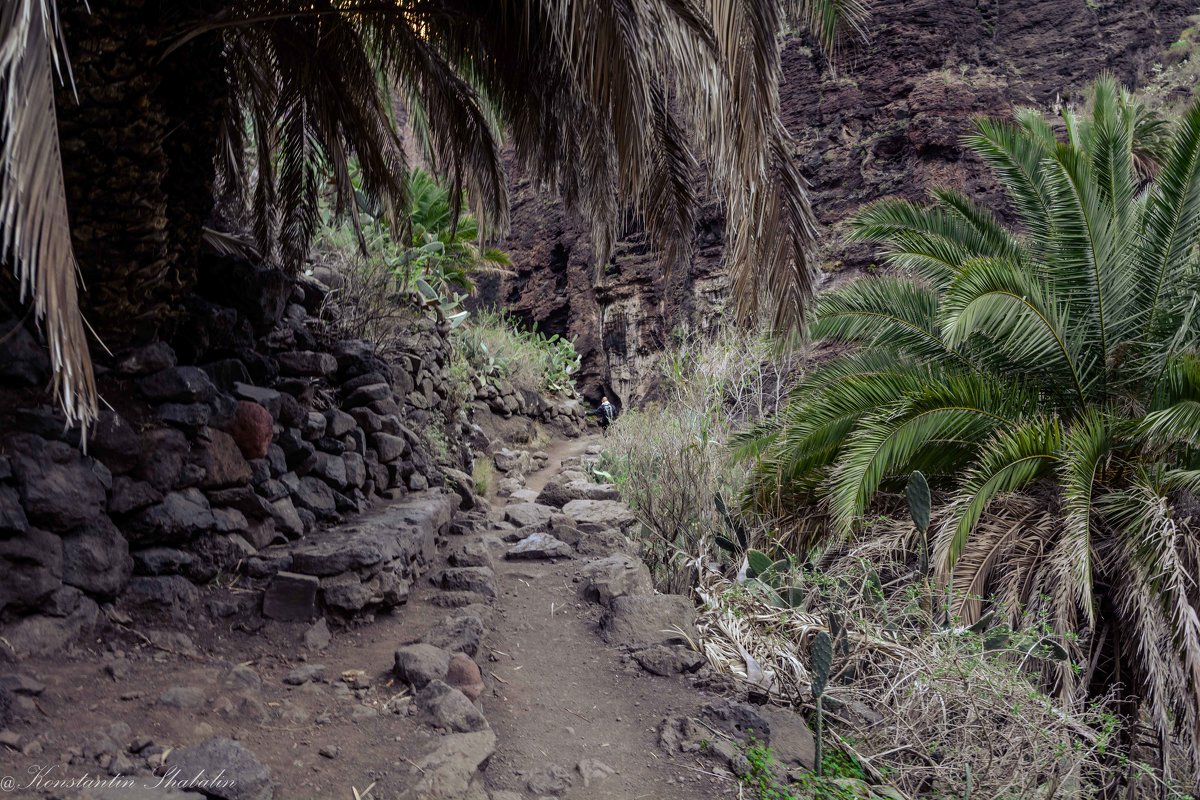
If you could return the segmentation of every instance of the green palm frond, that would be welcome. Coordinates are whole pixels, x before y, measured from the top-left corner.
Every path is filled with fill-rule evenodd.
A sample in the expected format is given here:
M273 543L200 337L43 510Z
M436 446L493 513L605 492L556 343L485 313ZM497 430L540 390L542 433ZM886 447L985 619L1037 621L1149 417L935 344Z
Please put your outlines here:
M930 359L950 358L961 361L966 360L943 340L938 323L938 295L934 290L905 279L882 278L874 280L856 280L838 289L823 293L817 300L816 308L817 320L810 332L814 338L869 345L884 343L896 350L917 358Z
M1000 179L1027 232L1032 247L1040 252L1040 248L1052 240L1053 225L1051 215L1054 205L1053 194L1049 186L1045 172L1045 162L1053 157L1054 147L1042 138L1025 135L1024 129L1016 125L992 119L978 119L976 123L976 132L965 139L968 146L978 154Z
M992 259L975 259L963 265L952 284L944 293L940 321L948 346L958 348L975 336L984 338L1015 362L1028 364L1039 370L1048 370L1072 389L1080 402L1084 402L1090 384L1097 379L1093 374L1096 367L1103 368L1103 351L1097 346L1100 356L1089 355L1086 340L1078 341L1063 304L1031 274L1011 263Z
M1151 325L1160 314L1165 299L1169 302L1171 287L1179 282L1178 275L1193 259L1191 253L1200 235L1200 100L1196 100L1177 125L1156 180L1149 190L1144 223L1145 234L1135 266L1142 290L1141 309L1145 325Z
M1063 527L1061 547L1069 563L1069 574L1076 593L1074 598L1078 608L1083 609L1090 625L1095 623L1095 609L1092 594L1094 574L1092 566L1093 550L1094 515L1100 487L1105 484L1105 474L1117 443L1111 418L1099 410L1091 410L1076 420L1064 439L1059 466L1059 479L1063 500Z
M818 300L814 336L856 347L818 366L797 386L787 406L752 449L752 507L798 529L796 541L817 551L868 526L860 525L876 498L919 468L934 486L934 560L941 582L951 584L949 613L974 622L988 608L1015 626L1032 618L1042 622L1067 659L1040 660L1041 678L1067 703L1079 703L1086 690L1139 698L1162 741L1177 736L1198 766L1200 747L1200 534L1191 526L1200 485L1200 153L1200 102L1169 129L1108 77L1093 86L1087 106L1064 111L1066 138L1038 111L1019 110L1013 123L981 120L966 142L993 171L1021 225L1015 231L956 192L938 191L928 206L893 199L868 206L849 223L852 239L877 243L887 263L914 278L867 278L832 291ZM1093 670L1085 687L1074 666L1110 663L1112 678Z
M1030 405L1030 397L1016 384L968 373L945 376L939 383L923 386L919 392L901 398L865 420L839 460L830 484L828 503L836 528L847 536L885 478L911 471L910 464L924 448L960 444L969 449L979 447L997 428L1014 423Z
M969 470L958 480L954 496L949 502L935 542L934 557L939 569L947 575L952 573L969 537L991 502L1000 494L1019 490L1046 474L1058 462L1058 452L1063 436L1060 421L1051 417L1038 417L1001 430L985 444Z

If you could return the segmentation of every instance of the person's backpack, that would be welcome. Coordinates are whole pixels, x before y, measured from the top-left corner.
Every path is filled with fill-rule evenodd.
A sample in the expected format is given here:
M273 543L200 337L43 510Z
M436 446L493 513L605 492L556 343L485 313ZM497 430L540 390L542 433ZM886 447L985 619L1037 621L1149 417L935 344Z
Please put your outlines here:
M607 422L614 422L617 416L617 408L610 402L606 402L601 405L600 409L604 416Z

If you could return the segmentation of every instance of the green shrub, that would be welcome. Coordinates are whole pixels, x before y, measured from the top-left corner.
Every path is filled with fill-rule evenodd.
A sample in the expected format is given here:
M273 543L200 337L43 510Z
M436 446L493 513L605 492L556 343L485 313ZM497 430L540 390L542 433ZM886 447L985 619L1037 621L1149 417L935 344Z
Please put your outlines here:
M716 493L734 498L744 483L746 470L729 461L726 443L734 427L774 411L786 395L786 381L781 378L769 341L730 331L711 339L680 337L680 348L664 356L662 377L665 399L661 404L625 411L612 430L601 462L641 521L640 549L662 591L687 593L695 583L697 566L710 549L715 534L722 532L723 521L712 500Z
M516 388L571 397L577 396L573 377L580 365L580 357L571 341L556 334L548 336L536 329L526 329L511 317L490 311L480 311L473 316L468 323L455 330L454 341L455 359L466 367L467 371L485 381L507 380Z

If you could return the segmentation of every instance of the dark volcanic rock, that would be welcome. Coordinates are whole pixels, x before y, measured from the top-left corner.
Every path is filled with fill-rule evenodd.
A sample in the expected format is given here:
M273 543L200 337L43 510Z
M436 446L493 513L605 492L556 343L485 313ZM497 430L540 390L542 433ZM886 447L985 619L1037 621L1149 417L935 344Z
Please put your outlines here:
M335 494L328 484L316 477L307 476L299 479L299 489L293 493L293 500L299 507L309 510L320 519L328 519L334 517L337 512L337 502Z
M234 387L234 394L238 399L258 404L268 411L273 418L279 418L281 407L281 396L279 392L273 389L256 386L244 383L236 383Z
M125 473L132 469L139 463L143 454L140 436L124 418L112 411L106 409L101 411L98 419L89 430L88 447L89 454L100 460L115 474Z
M0 384L14 386L45 386L51 375L51 370L48 350L40 344L27 327L19 320L6 320L0 323L0 342L3 342L3 358L0 358Z
M54 534L34 528L29 528L22 534L9 537L0 537L0 574L4 575L0 583L0 613L9 608L26 609L36 608L62 585L63 564L61 539Z
M176 575L171 576L133 577L121 599L122 604L134 608L142 608L153 611L166 611L175 615L182 615L199 602L200 594L198 589L186 578Z
M126 539L107 517L101 516L78 529L62 536L63 566L63 582L94 595L115 597L125 588L131 576L133 565Z
M438 679L432 679L415 695L415 701L422 714L424 721L433 726L459 733L479 731L487 727L487 723L482 714L462 692Z
M207 425L212 414L210 407L203 403L182 404L176 403L166 403L158 407L158 418L168 424L190 430L196 430Z
M303 376L326 377L336 372L338 368L338 363L334 356L326 353L307 351L287 352L278 354L276 358L282 374L293 376Z
M61 442L49 442L31 434L17 434L9 438L13 468L19 480L19 488L25 513L33 523L55 531L66 531L86 523L102 514L107 500L105 487L93 466L93 462L75 449Z
M481 618L472 614L447 617L422 637L423 642L450 652L461 652L473 658L479 653L484 632L484 628Z
M215 429L207 429L201 435L192 449L192 462L204 469L204 476L201 485L208 489L250 484L251 471L237 444L229 434Z
M182 474L184 464L190 452L190 445L184 433L176 429L160 428L144 432L142 439L143 460L134 473L137 477L147 482L160 491L167 491L177 486Z
M28 527L28 520L21 505L19 493L14 487L0 485L0 534L23 533Z
M627 595L616 598L600 621L601 634L606 642L642 648L674 641L686 637L694 641L698 638L695 629L695 608L688 598L676 595ZM684 633L680 634L670 633L677 629Z
M229 430L229 432L246 459L257 459L266 457L272 439L273 420L270 413L264 406L241 399L237 404Z
M174 367L161 370L142 379L137 383L143 395L152 402L160 403L173 402L183 403L204 402L212 399L217 393L216 388L205 372L197 367Z
M447 651L427 643L417 643L399 647L394 654L394 665L393 670L397 676L415 688L420 689L434 679L443 680L447 677L450 655Z
M118 356L114 363L114 371L120 375L136 377L147 375L177 366L176 355L173 349L164 342L157 342L125 352Z
M317 593L320 587L320 580L314 576L283 571L276 573L263 596L263 614L269 618L284 621L307 621L317 616L316 603Z
M114 477L108 508L110 513L116 515L121 515L144 508L162 500L162 494L149 483L122 476Z
M199 532L216 528L217 523L206 497L195 488L166 494L161 503L146 508L131 519L129 527L139 543L184 541Z
M237 742L224 738L212 738L192 747L173 750L167 759L167 768L177 768L181 775L226 775L230 780L220 782L220 786L213 788L217 782L211 782L205 789L206 796L219 800L273 800L274 790L270 770L257 759L253 753Z

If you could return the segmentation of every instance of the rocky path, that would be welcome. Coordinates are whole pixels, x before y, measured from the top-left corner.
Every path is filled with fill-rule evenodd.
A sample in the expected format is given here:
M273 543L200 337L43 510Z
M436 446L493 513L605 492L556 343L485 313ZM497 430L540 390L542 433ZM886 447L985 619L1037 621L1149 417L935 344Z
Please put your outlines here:
M277 570L258 579L235 574L211 583L191 607L207 614L130 616L117 606L106 609L104 625L60 654L0 665L0 790L9 796L63 800L323 800L537 800L545 798L695 800L740 796L744 742L768 740L782 765L811 766L812 738L800 718L739 702L739 689L712 671L693 647L695 610L687 597L656 595L645 567L631 555L632 514L609 487L590 482L580 462L595 458L595 441L554 442L545 456L516 455L536 468L512 496L489 504L472 494L416 493L284 548L262 550L246 574ZM389 591L404 605L347 615L342 610ZM379 583L388 570L405 578L397 585ZM313 606L315 581L324 600ZM81 776L103 784L73 784ZM475 508L450 513L461 502Z
M599 624L605 608L581 597L581 586L591 585L580 576L589 560L574 558L563 560L496 560L498 595L494 625L488 640L492 653L488 668L494 695L487 715L498 737L498 748L487 769L488 782L497 789L550 793L569 781L568 797L692 799L736 796L736 786L705 763L659 751L659 725L666 716L695 713L706 699L681 678L649 675L619 647L611 646L600 637ZM548 466L526 479L527 491L538 492L561 471L559 461L582 455L590 442L583 441L552 449ZM478 537L495 553L510 548L496 532Z

